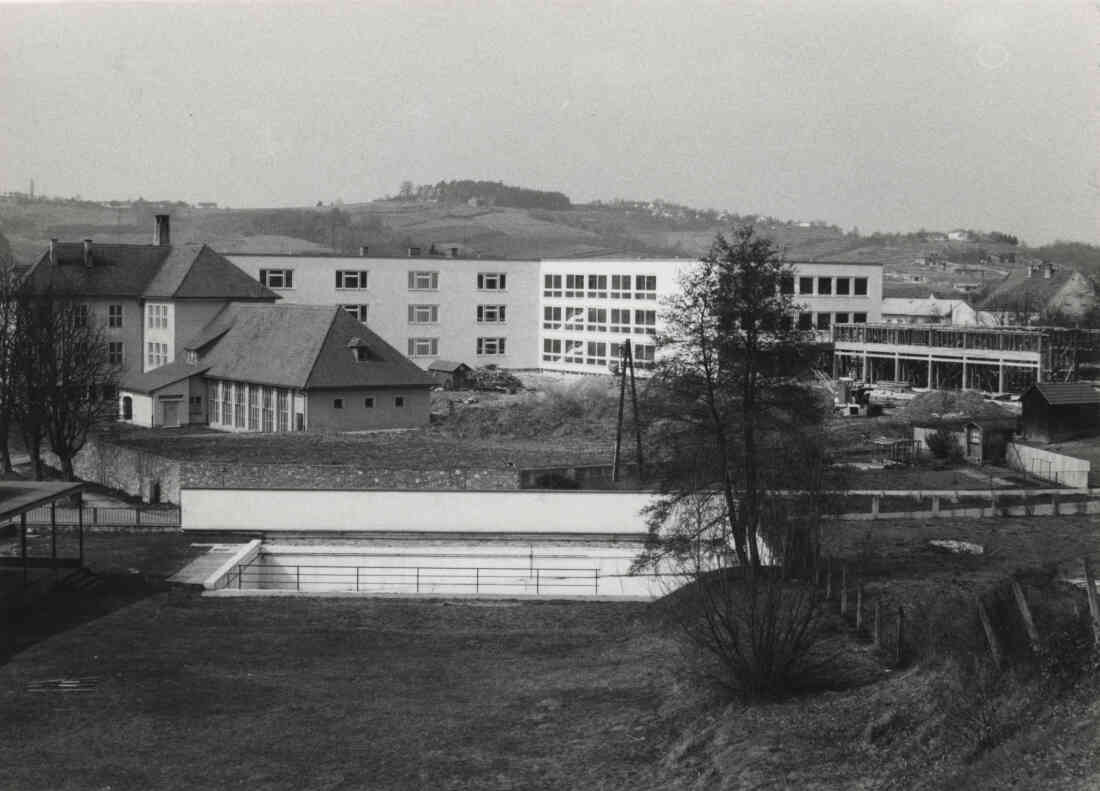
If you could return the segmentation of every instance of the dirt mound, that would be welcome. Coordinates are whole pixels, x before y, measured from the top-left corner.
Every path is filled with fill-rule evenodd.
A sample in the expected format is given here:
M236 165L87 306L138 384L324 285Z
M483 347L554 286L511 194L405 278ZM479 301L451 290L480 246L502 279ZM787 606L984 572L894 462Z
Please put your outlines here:
M937 390L920 394L898 409L895 414L903 419L916 422L934 420L971 419L1015 419L1014 413L995 403L985 400L979 393L966 391L941 391Z

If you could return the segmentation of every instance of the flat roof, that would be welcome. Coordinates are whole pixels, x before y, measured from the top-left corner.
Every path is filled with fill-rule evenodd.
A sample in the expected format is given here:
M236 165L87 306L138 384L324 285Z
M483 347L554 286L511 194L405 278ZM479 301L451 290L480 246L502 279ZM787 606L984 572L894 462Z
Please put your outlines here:
M85 482L27 481L0 481L0 520L6 520L50 503L63 497L83 491L86 487Z

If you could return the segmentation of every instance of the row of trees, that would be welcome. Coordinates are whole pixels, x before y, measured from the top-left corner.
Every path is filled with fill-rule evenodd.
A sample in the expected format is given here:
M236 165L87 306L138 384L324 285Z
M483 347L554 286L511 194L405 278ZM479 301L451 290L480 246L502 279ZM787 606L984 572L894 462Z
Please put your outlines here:
M403 201L433 201L443 203L464 203L473 199L482 204L508 207L555 210L569 210L572 206L569 197L560 192L539 190L506 185L501 182L466 180L456 180L416 186L410 181L403 181L396 199Z
M11 474L12 462L9 440L16 430L31 459L35 479L43 478L42 450L47 445L56 454L65 479L74 480L73 459L85 443L90 428L117 415L117 391L120 366L111 361L104 331L90 315L87 304L60 294L33 295L21 289L11 268L0 270L0 473Z

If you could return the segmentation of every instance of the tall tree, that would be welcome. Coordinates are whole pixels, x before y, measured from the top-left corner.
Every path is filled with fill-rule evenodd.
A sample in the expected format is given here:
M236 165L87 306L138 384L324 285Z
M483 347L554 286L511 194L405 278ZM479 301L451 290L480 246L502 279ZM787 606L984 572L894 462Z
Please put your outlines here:
M17 310L16 279L13 267L0 256L0 475L9 475L12 471L12 463L9 440L17 390Z

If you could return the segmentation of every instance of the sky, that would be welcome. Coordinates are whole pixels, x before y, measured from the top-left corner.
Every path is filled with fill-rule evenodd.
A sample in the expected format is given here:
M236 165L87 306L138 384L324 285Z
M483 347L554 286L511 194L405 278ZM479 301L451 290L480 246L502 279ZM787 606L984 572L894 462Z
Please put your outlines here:
M367 3L7 4L0 11L0 191L26 190L32 177L40 194L106 199L137 198L216 202L233 207L313 205L317 200L357 202L396 193L404 179L419 184L467 177L564 192L575 201L660 198L698 207L833 223L863 232L966 228L1012 232L1033 245L1060 239L1100 242L1098 157L1100 5L1086 2L850 2L839 0L808 2L495 2L409 0Z

